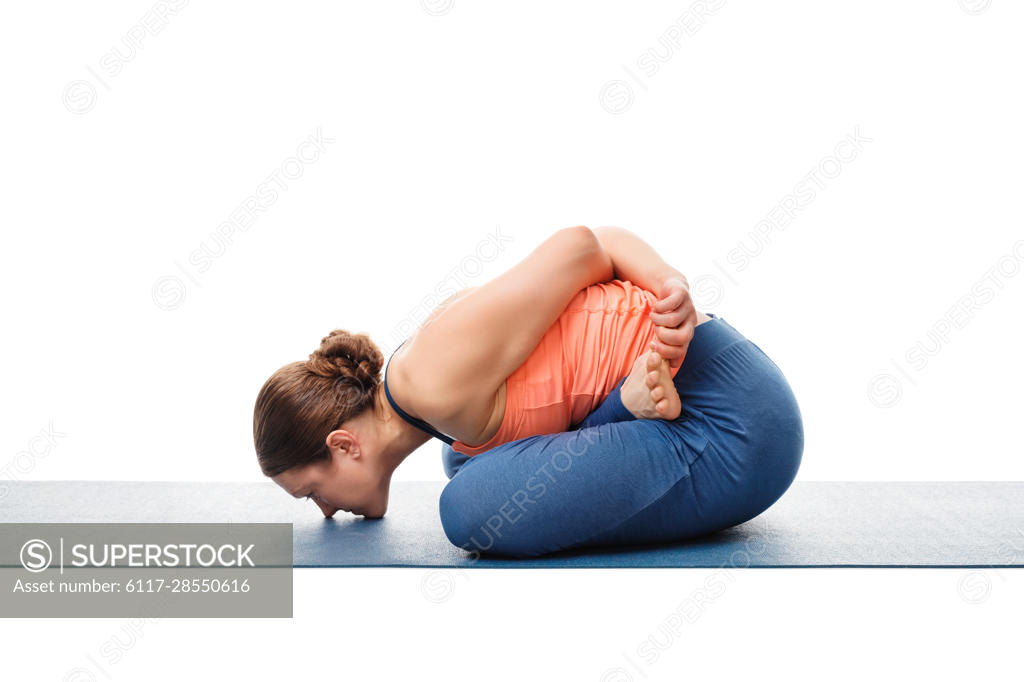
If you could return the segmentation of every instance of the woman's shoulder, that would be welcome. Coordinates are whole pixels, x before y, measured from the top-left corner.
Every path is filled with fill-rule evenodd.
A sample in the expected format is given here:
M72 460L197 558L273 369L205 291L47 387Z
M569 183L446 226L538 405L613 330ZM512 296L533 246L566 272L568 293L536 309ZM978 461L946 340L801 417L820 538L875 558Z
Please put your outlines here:
M405 397L407 394L424 395L428 386L440 386L439 382L443 381L443 377L435 374L431 365L427 359L417 356L416 335L418 331L435 320L451 303L477 288L478 287L467 287L454 293L437 305L424 320L416 331L400 344L392 354L388 362L388 372L386 376L389 390L393 393L397 390ZM406 401L415 409L411 404L417 401L411 395ZM412 414L412 410L404 408L415 417L423 419L419 414ZM414 385L418 379L419 391Z
M473 442L495 422L495 412L499 407L504 408L504 384L497 392L470 385L466 386L456 385L439 375L428 359L423 357L415 346L414 339L410 339L393 353L386 378L389 390L393 398L407 413L464 442Z
M416 345L415 334L396 350L391 358L387 375L388 388L397 401L397 392L411 406L410 413L417 412L413 416L429 421L427 414L442 419L461 412L466 403L477 402L494 391L487 390L483 392L480 386L463 385L446 376L442 369L425 354L426 349Z
M409 357L407 351L409 344L408 338L391 354L385 369L384 381L392 399L400 405L403 410L415 418L424 419L421 413L420 402L416 397L423 392L417 390L413 383L417 372L410 373Z

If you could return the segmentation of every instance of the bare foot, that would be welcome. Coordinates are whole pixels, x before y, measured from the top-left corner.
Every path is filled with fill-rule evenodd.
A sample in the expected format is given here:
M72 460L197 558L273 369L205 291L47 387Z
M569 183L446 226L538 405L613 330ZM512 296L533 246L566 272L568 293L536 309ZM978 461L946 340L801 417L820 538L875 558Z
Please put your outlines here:
M667 361L654 351L647 351L636 360L632 369L622 386L620 391L623 404L638 419L660 419L673 420L681 414L681 402L671 376Z

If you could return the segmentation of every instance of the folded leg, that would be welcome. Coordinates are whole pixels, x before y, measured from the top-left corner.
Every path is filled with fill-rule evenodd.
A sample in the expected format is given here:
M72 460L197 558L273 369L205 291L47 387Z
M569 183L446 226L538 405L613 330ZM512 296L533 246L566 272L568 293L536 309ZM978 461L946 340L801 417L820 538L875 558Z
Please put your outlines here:
M588 544L604 535L612 534L653 505L664 506L663 500L674 491L684 492L670 500L673 509L663 509L661 523L633 529L627 542L656 542L715 531L721 522L717 515L693 514L683 510L696 494L693 486L684 485L709 442L693 423L656 420L631 420L583 427L570 432L534 436L507 443L468 459L443 490L439 503L442 526L450 541L466 550L520 556L531 556Z

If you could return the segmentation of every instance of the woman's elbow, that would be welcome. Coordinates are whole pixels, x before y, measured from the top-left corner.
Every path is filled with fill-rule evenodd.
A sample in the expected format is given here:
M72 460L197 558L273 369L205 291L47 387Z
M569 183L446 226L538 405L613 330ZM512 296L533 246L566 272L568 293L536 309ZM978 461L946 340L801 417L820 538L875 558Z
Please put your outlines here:
M591 228L584 226L574 226L559 231L566 234L566 238L572 240L572 253L576 254L591 275L588 279L594 282L605 282L614 278L613 262L596 233Z

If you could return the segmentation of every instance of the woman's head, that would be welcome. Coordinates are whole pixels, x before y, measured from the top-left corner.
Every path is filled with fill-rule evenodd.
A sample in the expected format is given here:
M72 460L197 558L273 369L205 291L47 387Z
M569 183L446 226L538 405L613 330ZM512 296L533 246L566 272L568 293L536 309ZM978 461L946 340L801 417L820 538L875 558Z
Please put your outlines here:
M280 368L264 383L254 407L253 432L256 452L262 472L296 497L311 496L328 517L339 509L377 518L386 512L390 480L394 467L385 455L386 445L379 424L381 417L379 386L383 354L368 336L337 329L322 339L320 346L306 361L293 362Z

